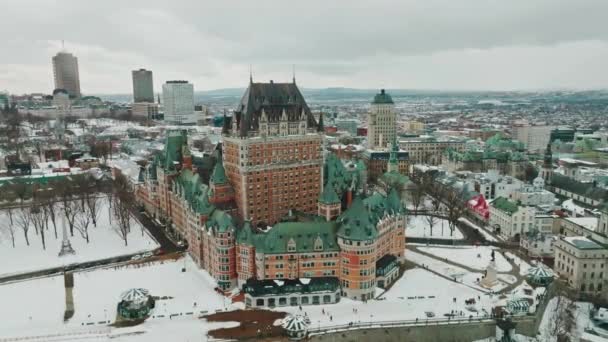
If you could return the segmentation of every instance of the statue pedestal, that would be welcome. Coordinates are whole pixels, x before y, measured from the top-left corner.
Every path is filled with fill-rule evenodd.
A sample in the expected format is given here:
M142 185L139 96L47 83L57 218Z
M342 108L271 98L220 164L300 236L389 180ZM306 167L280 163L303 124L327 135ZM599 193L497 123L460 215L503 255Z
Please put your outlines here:
M486 270L486 274L484 278L481 280L480 285L485 288L491 288L497 284L498 282L497 277L496 266L494 261L491 261Z
M58 255L61 257L67 255L74 255L75 253L75 252L70 243L69 240L65 239L62 242L61 250L60 251Z

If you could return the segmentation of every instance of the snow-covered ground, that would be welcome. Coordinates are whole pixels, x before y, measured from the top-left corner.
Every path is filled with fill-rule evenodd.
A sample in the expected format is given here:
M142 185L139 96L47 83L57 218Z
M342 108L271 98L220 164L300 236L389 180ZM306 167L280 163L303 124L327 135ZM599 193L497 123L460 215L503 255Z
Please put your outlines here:
M459 246L455 247L418 247L421 251L432 254L440 258L474 269L482 271L486 269L491 259L491 253L494 249L488 246ZM499 272L508 272L512 270L512 267L508 261L495 249L495 256L496 270Z
M490 289L482 287L479 283L483 276L483 273L471 272L460 267L455 266L428 256L407 249L405 253L405 258L409 261L428 269L450 278L456 281L484 292L489 292ZM499 291L511 283L500 276L509 276L505 274L498 274L499 281L491 290L495 292ZM512 281L512 278L507 279Z
M57 333L65 334L83 331L101 331L104 336L108 334L118 336L113 340L124 341L168 341L203 340L211 324L197 317L203 312L213 312L225 308L236 308L229 301L214 291L215 284L207 273L197 268L190 257L176 261L166 261L138 267L107 268L75 273L74 280L74 292L75 314L67 323L63 323L64 305L63 277L58 276L0 285L0 297L3 303L0 307L0 320L2 324L0 331L0 338L22 336L38 336ZM154 315L143 324L135 327L122 329L110 328L99 322L114 321L116 309L121 293L129 289L138 287L147 288L153 296L166 296L171 299L157 300ZM142 331L150 333L131 335L125 333ZM181 316L170 319L168 315L181 313ZM182 267L186 267L186 272L182 272Z
M466 218L461 218L460 217L459 222L463 223L475 229L480 232L480 234L484 236L487 241L495 242L499 240L493 236L484 229L475 224Z
M114 217L110 222L108 202L102 198L98 217L97 228L91 223L89 229L89 244L75 228L74 235L69 237L72 246L77 254L60 257L58 255L61 248L61 226L62 222L61 218L56 219L58 234L58 239L55 238L53 224L49 222L49 229L45 231L46 241L46 250L43 250L40 237L36 235L33 225L28 231L30 246L26 245L24 234L20 227L16 223L17 210L13 210L13 215L15 235L15 248L13 248L7 225L10 221L6 210L0 211L0 257L3 261L0 265L0 276L28 272L77 263L85 262L148 251L156 249L159 245L148 233L137 220L132 219L131 231L127 236L128 245L126 247L124 242L115 229Z
M505 252L505 256L508 258L512 259L515 265L519 266L520 271L520 275L525 276L528 274L528 270L532 266L526 262L516 255L510 252Z
M406 237L414 237L435 238L461 240L464 237L458 228L455 228L453 235L450 235L451 231L450 230L448 221L443 219L437 218L435 220L431 234L430 226L426 216L420 215L417 216L413 215L409 215L407 224L406 225Z
M311 318L311 324L314 328L358 322L408 320L420 319L425 321L427 312L434 312L435 318L446 318L445 314L462 311L464 317L479 317L483 316L483 310L490 312L492 301L491 296L461 284L452 282L420 268L416 268L405 272L397 282L377 300L368 301L365 303L342 298L340 302L336 304L317 306L303 306L302 310ZM477 301L476 309L479 313L468 311L464 301L473 298ZM275 310L301 314L298 307L283 307Z

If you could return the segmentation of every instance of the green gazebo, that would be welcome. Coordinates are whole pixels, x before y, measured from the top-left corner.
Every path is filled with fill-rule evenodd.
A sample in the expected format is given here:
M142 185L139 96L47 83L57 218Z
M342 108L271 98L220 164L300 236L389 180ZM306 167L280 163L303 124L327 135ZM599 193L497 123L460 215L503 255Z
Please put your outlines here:
M135 288L124 292L121 296L121 300L118 304L117 311L119 318L126 320L133 320L144 319L148 317L151 311L155 306L155 301L146 289L139 288Z
M532 267L528 270L527 277L528 282L534 285L539 286L545 286L549 284L553 281L554 277L553 272L549 269L539 264L539 265Z

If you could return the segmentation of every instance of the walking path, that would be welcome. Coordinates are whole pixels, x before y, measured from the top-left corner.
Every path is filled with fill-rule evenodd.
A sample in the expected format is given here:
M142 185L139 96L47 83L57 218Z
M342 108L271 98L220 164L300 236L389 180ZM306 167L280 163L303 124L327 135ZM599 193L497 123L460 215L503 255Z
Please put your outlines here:
M502 254L512 267L511 271L507 272L497 272L497 275L501 274L514 276L517 280L513 284L509 284L505 287L495 293L506 293L510 292L521 284L525 279L520 274L520 270L518 265L504 255L504 251L499 249L495 250ZM474 269L468 266L443 258L437 256L419 249L420 246L408 245L409 249L417 253L449 265L460 268L472 273L479 273L479 269ZM440 272L425 267L425 269L437 275L449 280L469 287L478 290L479 289L457 281L450 277Z

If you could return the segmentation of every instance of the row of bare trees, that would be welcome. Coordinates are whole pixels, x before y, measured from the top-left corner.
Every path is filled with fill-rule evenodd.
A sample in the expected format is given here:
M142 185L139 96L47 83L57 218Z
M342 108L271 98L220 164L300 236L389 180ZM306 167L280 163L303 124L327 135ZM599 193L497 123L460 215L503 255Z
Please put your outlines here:
M20 231L27 246L30 246L31 230L33 229L36 236L40 239L43 249L46 249L48 235L51 234L56 239L60 238L57 227L61 228L59 220L65 220L70 237L78 234L89 243L90 239L90 227L97 227L104 199L109 202L109 220L115 219L115 223L112 227L126 244L128 244L127 236L131 229L131 212L134 208L135 200L128 181L122 174L118 174L111 188L103 189L89 174L83 174L68 180L52 182L43 188L31 189L31 201L25 203L25 195L19 197L18 206L5 208L8 218L7 222L0 222L0 227L11 240L14 248L16 234ZM24 195L26 191L18 191ZM105 194L100 190L106 190Z
M432 212L425 217L426 223L429 225L431 236L433 231L433 227L440 221L436 216L439 212L443 212L449 224L450 236L452 236L459 220L465 214L466 208L466 198L463 198L463 194L456 189L444 186L438 183L429 175L425 175L417 179L415 186L411 192L411 198L415 216L421 208ZM428 203L424 200L428 198Z

